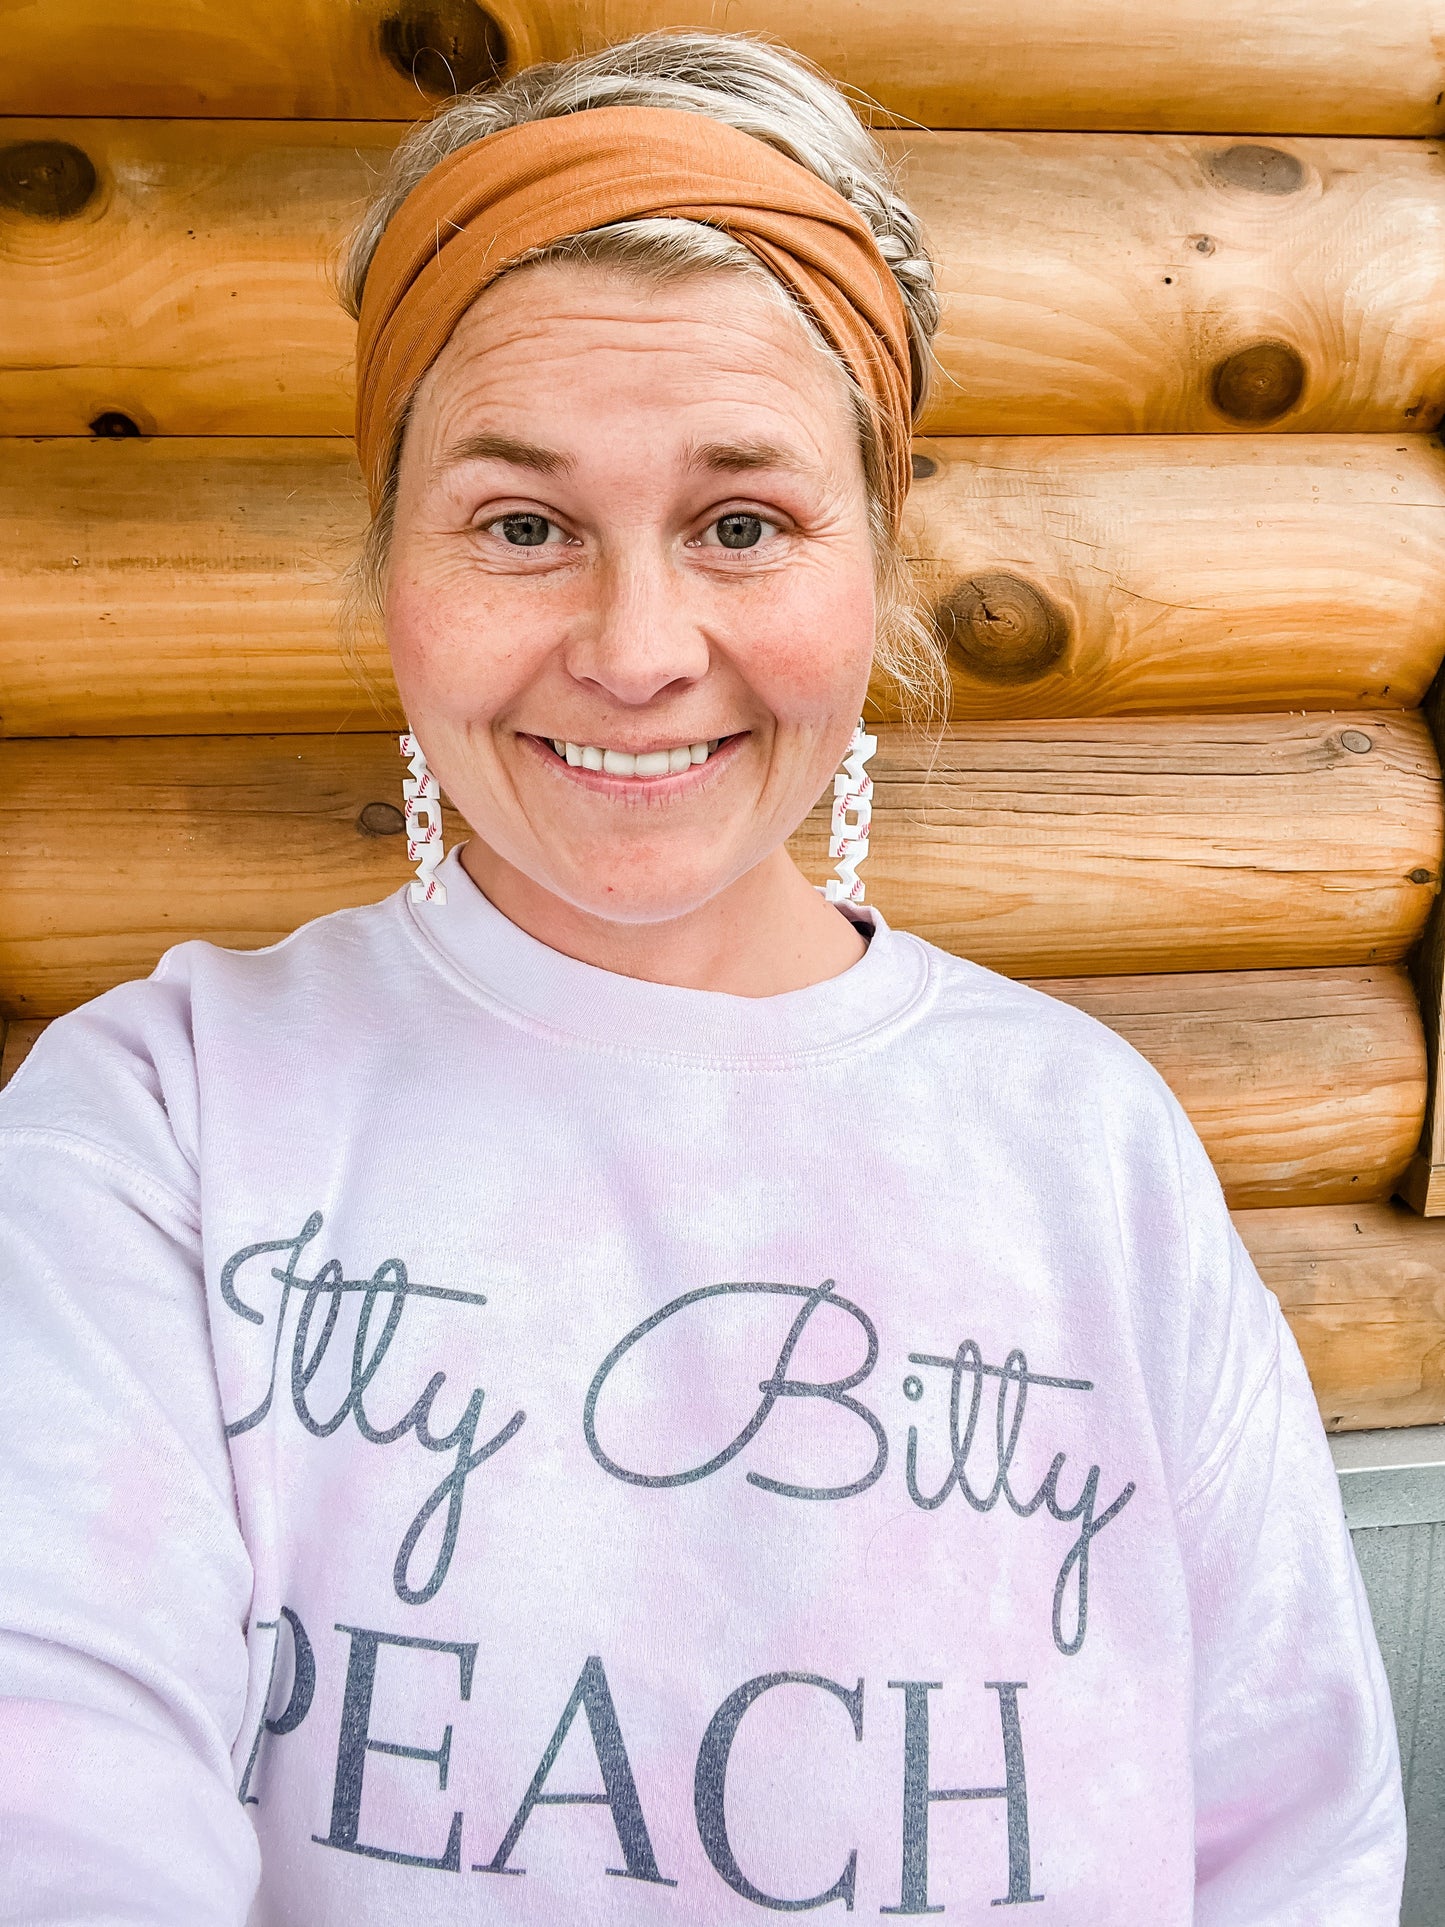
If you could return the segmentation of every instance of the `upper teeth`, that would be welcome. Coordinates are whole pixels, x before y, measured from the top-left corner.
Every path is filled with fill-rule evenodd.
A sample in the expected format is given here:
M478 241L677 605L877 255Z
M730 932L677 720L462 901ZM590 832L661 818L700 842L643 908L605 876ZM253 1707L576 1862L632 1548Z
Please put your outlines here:
M576 744L562 739L551 739L554 749L569 765L626 777L651 777L680 772L695 764L704 763L721 739L639 753Z

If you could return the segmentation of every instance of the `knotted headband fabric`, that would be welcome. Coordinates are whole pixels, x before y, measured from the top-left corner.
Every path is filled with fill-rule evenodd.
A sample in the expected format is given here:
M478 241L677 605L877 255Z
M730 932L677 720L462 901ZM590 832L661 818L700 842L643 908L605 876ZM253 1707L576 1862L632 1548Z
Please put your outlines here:
M584 231L631 219L668 217L705 223L734 237L798 298L871 401L882 432L884 503L896 530L910 478L912 384L907 315L899 288L866 221L832 187L764 142L701 113L652 107L602 107L512 126L459 149L428 172L402 203L381 237L366 277L357 339L356 443L373 510L378 506L407 401L473 301L489 284L528 253Z

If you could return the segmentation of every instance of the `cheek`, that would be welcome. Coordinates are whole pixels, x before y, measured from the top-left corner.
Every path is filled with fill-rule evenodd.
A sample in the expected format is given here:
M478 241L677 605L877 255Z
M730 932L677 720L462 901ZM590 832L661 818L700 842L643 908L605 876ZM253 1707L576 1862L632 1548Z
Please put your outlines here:
M813 721L832 712L841 701L853 702L869 673L875 642L875 581L871 555L799 571L761 584L747 620L736 626L739 667L781 718Z
M506 594L506 585L463 568L428 567L425 558L403 552L394 556L385 602L385 630L399 692L412 718L425 713L474 716L493 712L527 684L552 646L546 612Z

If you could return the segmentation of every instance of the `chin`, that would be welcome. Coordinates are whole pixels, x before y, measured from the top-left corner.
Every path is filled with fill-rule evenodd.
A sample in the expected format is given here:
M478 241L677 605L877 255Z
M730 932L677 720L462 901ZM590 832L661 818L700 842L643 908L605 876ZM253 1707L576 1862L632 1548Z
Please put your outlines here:
M687 868L665 876L629 877L623 869L610 874L601 863L585 876L560 880L548 886L580 912L607 921L631 924L667 923L696 911L722 893L734 879L731 874L710 866L706 875Z

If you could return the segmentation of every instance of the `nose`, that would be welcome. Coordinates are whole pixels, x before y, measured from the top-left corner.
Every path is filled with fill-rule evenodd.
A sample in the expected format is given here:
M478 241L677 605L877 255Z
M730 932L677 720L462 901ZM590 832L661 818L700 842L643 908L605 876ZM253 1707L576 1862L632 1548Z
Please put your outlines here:
M601 557L590 576L590 598L571 631L564 654L567 671L577 680L591 685L620 705L641 708L666 692L682 689L706 676L711 658L709 642L683 570L653 542L639 542Z

